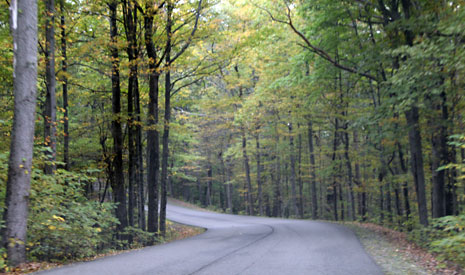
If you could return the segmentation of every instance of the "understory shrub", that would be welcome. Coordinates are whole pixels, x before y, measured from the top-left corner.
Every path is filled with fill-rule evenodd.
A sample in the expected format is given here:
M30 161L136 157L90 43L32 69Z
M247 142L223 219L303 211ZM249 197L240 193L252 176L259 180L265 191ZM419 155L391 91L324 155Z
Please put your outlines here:
M86 173L71 172L59 169L52 175L45 175L43 171L43 158L35 157L31 175L31 185L29 205L28 232L27 246L28 256L31 260L66 260L93 256L105 249L115 244L114 234L118 221L114 215L115 204L111 203L101 203L87 199L84 194L85 184L97 180ZM0 154L0 202L3 209L6 185L7 163L8 158L7 154Z
M458 264L463 267L465 267L465 215L461 215L459 216L447 216L432 220L431 225L425 228L414 230L409 234L409 238L418 244L429 249L431 251L437 254L440 260L444 260L451 261Z

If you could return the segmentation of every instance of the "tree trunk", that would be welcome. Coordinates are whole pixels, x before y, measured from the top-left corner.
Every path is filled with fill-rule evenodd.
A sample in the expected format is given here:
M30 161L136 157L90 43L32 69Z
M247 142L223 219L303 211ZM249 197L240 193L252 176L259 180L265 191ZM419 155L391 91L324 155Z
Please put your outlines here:
M354 182L360 189L360 187L363 188L361 180L360 168L360 164L358 160L356 160L355 163L355 175ZM359 143L358 134L357 130L354 130L353 133L353 140L354 148L355 152L359 153ZM361 195L359 191L358 199L359 206L358 204L358 214L362 216L363 216L362 212L361 201Z
M313 125L311 120L308 120L308 141L309 145L310 161L310 170L311 182L312 210L312 219L318 219L318 202L317 195L316 176L316 172L315 157L314 153L313 134Z
M409 129L409 139L411 158L411 167L415 185L415 189L417 194L417 199L420 221L421 225L428 226L428 218L426 197L424 172L423 161L421 138L419 124L419 112L418 107L414 106L411 109L405 112L406 117L407 121L407 125Z
M159 193L159 187L158 183L159 177L159 133L157 129L158 121L158 107L159 79L160 75L158 71L156 50L152 39L153 33L153 26L154 14L151 5L147 4L147 13L144 17L144 29L145 43L147 54L149 61L149 97L147 127L147 168L148 210L147 228L149 232L158 232L158 209L159 205L158 201Z
M349 194L351 206L351 211L350 216L352 220L356 220L355 201L355 197L353 187L353 177L352 166L349 154L350 142L348 130L348 126L346 124L345 128L344 137L345 144L344 149L344 157L346 161L346 164L348 179Z
M298 163L297 172L297 180L299 191L298 200L299 212L299 216L302 220L304 217L304 208L303 191L302 170L302 136L300 132L300 124L298 124L299 133L298 136L298 157L297 161Z
M167 186L168 174L169 140L170 123L171 109L171 101L170 103L171 95L171 54L172 46L171 42L172 32L172 15L174 7L170 0L167 4L167 19L166 32L167 36L165 60L165 65L167 69L165 73L165 100L164 123L163 141L162 162L161 185L161 198L160 221L160 229L162 236L165 236L166 230L166 214L167 194L166 190Z
M206 202L207 206L211 206L212 204L212 166L210 162L207 165L207 176L206 195Z
M13 125L11 135L10 150L4 218L6 227L3 238L7 249L7 257L10 264L16 266L26 261L27 224L28 214L28 202L30 186L36 108L37 88L37 46L38 42L37 15L37 1L24 1L12 0L10 4L10 25L13 38L13 72L14 110Z
M109 3L110 29L111 46L110 46L112 65L112 110L113 114L112 127L112 134L114 142L113 150L114 150L113 168L112 187L114 194L115 202L118 203L116 211L116 215L119 221L117 228L117 232L122 232L127 227L128 223L125 186L124 184L123 161L123 136L121 124L121 96L120 83L119 60L119 55L117 45L117 38L118 34L117 25L117 9L118 1L113 1Z
M263 206L263 195L262 188L261 169L262 171L261 162L260 142L260 136L258 132L257 133L255 137L256 137L256 152L257 178L258 198L259 215L262 216L264 215Z
M66 29L65 20L64 1L66 0L61 0L60 3L61 18L60 22L61 30L61 45L62 59L63 57L62 64L62 70L63 74L62 83L63 103L64 115L63 123L64 129L64 140L63 157L63 161L65 164L65 169L68 170L70 169L69 156L69 138L68 103L68 87L67 64L68 60L67 53Z
M333 178L332 189L332 193L331 200L332 198L333 208L334 220L338 222L338 212L337 199L338 201L337 192L337 180L336 182L337 176L336 178L337 170L336 165L333 164L336 162L336 157L338 145L338 135L339 125L339 121L336 117L335 122L335 126L333 142L332 162L334 167L333 168Z
M137 49L137 10L131 1L123 1L124 26L125 26L126 37L128 42L127 51L129 63L129 75L128 84L127 103L128 118L127 122L128 128L128 156L129 160L128 165L128 174L129 178L128 193L129 226L134 226L134 211L136 207L135 198L136 197L135 188L137 181L138 173L139 173L137 164L138 160L136 142L137 133L136 131L134 114L135 98L135 94L138 93L138 75L137 60L138 56Z
M292 123L288 124L289 133L289 137L290 159L290 164L291 172L290 176L291 188L291 205L293 213L294 216L297 217L299 213L297 205L296 187L296 183L295 158L294 137L292 132L293 128Z
M46 77L46 95L44 115L44 142L46 146L50 147L49 158L47 159L51 162L45 165L45 174L52 174L56 169L55 160L56 162L56 89L55 66L55 28L54 24L55 14L55 4L54 0L45 0L46 11L47 13L45 25L46 26L45 31L46 40L45 51Z
M280 184L281 178L281 171L280 159L279 154L280 156L279 147L279 133L277 128L278 126L276 122L275 128L276 126L275 141L275 157L274 155L275 161L275 174L271 173L271 175L274 179L274 211L273 211L275 216L277 216L281 217L282 209L282 199L281 182Z
M242 151L243 155L244 167L246 175L247 193L247 201L248 211L249 215L254 215L254 209L252 195L252 189L250 173L249 158L248 160L247 147L246 149L247 143L246 136L244 127L241 127L242 139Z
M137 159L137 181L136 179L138 190L138 222L139 228L145 231L146 230L145 213L144 184L144 177L143 156L142 133L141 109L140 106L140 95L138 83L138 80L136 80L135 97L135 108L137 125L136 126L136 137Z
M406 221L408 221L410 218L411 211L410 207L409 194L408 185L405 181L402 185L402 190L405 208ZM407 174L408 170L404 160L403 152L400 143L397 143L399 161L403 174Z

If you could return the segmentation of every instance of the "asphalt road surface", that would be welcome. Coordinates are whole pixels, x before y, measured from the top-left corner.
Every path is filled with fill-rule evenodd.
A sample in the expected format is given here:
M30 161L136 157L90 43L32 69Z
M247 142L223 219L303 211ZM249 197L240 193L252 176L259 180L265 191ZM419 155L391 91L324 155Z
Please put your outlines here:
M39 274L103 274L210 274L214 275L231 274L245 274L258 275L281 274L287 275L302 274L342 274L346 275L383 274L381 270L365 251L356 237L350 230L342 226L329 223L309 221L230 215L199 211L169 204L167 208L167 217L171 220L181 223L203 227L208 229L205 233L183 240L108 257L89 262L70 265Z

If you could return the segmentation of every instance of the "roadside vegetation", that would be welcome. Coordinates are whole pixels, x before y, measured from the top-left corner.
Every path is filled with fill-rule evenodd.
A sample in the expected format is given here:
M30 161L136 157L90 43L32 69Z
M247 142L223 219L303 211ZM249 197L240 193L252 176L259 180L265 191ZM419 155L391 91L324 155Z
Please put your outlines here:
M229 213L288 218L370 222L405 233L410 240L434 253L442 260L465 265L465 138L464 134L465 0L436 1L424 0L295 0L165 0L41 0L0 1L0 183L0 204L2 208L0 250L0 268L13 267L32 261L66 261L85 258L113 249L125 249L162 242L171 234L166 217L168 195L210 209Z

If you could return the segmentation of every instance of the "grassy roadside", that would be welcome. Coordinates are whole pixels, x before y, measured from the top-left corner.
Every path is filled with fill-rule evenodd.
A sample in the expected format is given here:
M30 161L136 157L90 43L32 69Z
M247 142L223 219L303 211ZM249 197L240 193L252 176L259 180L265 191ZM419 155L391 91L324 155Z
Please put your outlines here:
M85 262L94 260L105 257L110 256L116 255L133 251L143 248L142 246L123 250L110 250L105 253L99 254L93 257L81 259L73 261L74 260L59 263L53 262L30 262L22 265L8 272L0 274L24 274L50 269L64 265L73 263L78 262ZM166 237L158 243L156 245L167 243L195 236L204 232L206 230L202 228L176 223L172 221L167 221L167 228Z
M457 267L449 263L442 263L437 260L434 255L408 241L405 233L398 232L378 225L353 222L342 223L352 230L358 237L364 247L386 274L391 274L395 275L400 274L404 275L429 274L465 274ZM438 265L442 266L446 265L447 267L439 269Z

